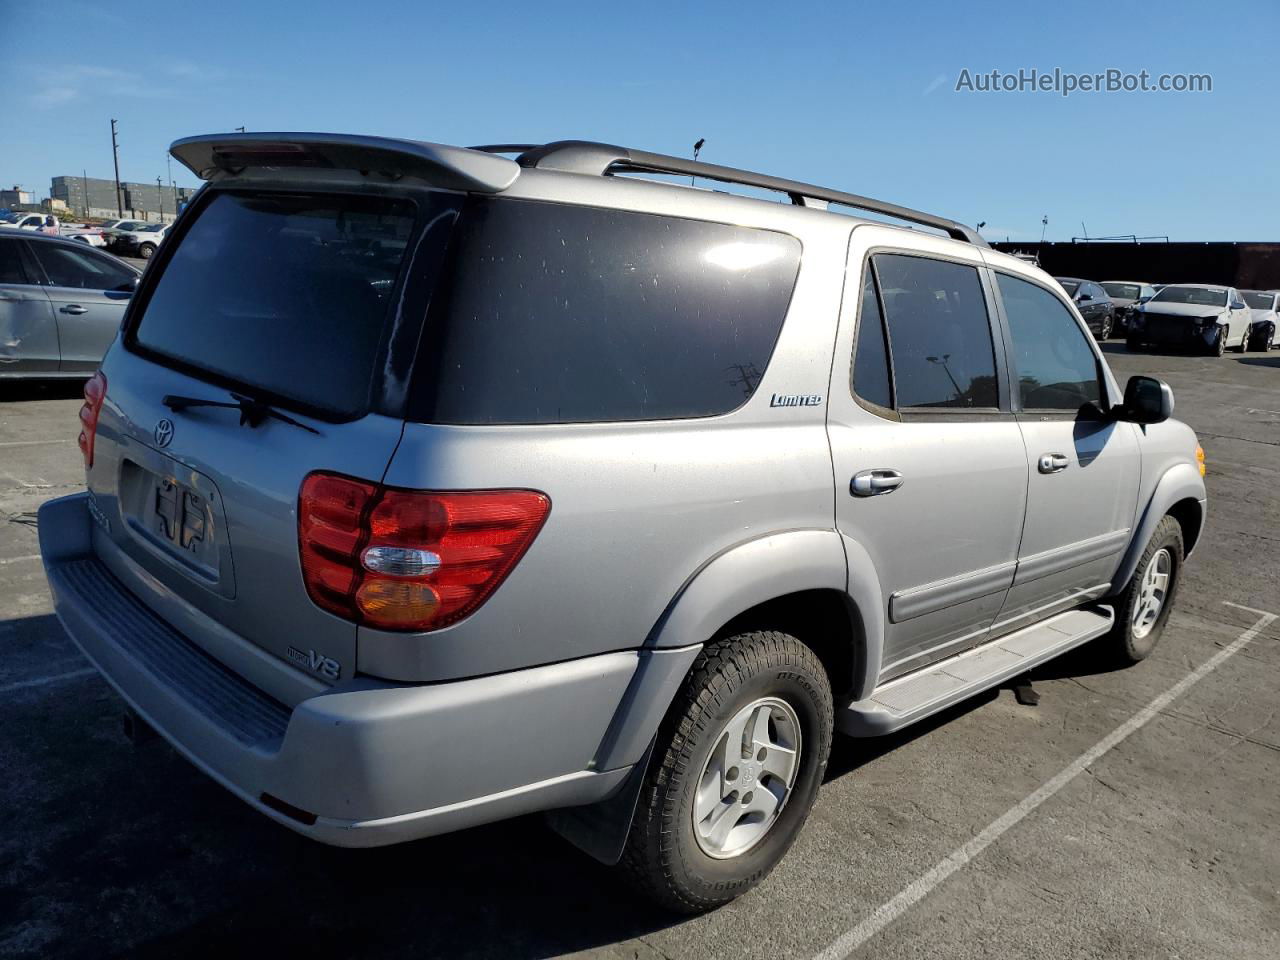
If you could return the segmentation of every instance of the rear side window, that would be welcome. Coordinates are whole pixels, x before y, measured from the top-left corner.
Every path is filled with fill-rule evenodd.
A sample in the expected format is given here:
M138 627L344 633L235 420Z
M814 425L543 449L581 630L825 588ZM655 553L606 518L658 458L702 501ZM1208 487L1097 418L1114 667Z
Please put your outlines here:
M872 257L887 326L897 409L924 408L997 408L999 402L991 328L978 270L973 266L915 256L883 254Z
M867 402L880 407L891 408L893 404L888 361L881 310L878 303L872 271L867 268L858 323L852 386L856 396Z
M409 201L367 196L214 193L170 255L131 336L135 344L157 358L337 417L353 417L367 410L396 281L415 224L415 207Z
M458 223L442 287L433 301L415 375L413 417L428 422L472 424L626 421L703 417L731 412L753 394L765 371L782 326L799 269L800 241L774 232L604 208L491 198L472 200Z
M25 284L29 282L26 276L23 266L18 241L0 238L0 284Z
M1100 403L1102 393L1097 360L1074 316L1058 298L1033 283L1003 274L996 275L1012 338L1013 356L1023 409L1077 411L1087 402Z

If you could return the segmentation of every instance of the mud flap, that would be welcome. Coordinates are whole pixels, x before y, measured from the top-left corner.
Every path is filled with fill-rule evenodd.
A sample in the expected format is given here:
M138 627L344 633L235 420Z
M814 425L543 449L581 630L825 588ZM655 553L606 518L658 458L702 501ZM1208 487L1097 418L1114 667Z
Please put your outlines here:
M595 804L549 811L544 816L553 830L589 856L608 866L617 864L622 856L656 740L656 734L628 777L613 795Z

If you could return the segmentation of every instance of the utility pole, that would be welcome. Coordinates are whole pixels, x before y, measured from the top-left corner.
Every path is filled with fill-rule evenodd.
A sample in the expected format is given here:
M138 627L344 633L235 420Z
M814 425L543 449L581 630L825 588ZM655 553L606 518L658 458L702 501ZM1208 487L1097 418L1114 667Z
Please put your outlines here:
M87 169L82 168L82 187L84 195L84 214L85 218L89 218L89 197L88 192L89 190L87 178Z
M113 148L113 156L118 218L123 218L123 211L121 189L119 177L118 154L117 127L116 129L117 120L113 118L111 121L111 125Z
M168 177L171 193L174 203L175 218L178 211L178 200L175 186L172 175L171 158L171 154L166 150L166 161L168 169Z
M163 203L162 180L160 176L157 176L156 181L160 207L160 222L164 224L164 208Z

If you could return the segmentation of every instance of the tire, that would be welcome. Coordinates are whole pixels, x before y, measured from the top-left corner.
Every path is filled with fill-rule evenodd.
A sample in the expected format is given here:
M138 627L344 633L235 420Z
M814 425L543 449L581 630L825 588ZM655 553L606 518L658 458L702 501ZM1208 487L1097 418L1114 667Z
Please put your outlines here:
M1249 349L1258 352L1267 352L1271 350L1274 342L1274 327L1268 326L1254 333L1249 342Z
M1224 357L1226 348L1226 335L1223 329L1219 328L1214 342L1208 349L1209 356Z
M1180 581L1184 552L1181 527L1173 517L1167 515L1161 519L1140 558L1133 576L1116 600L1116 622L1105 638L1105 645L1114 660L1123 665L1136 664L1150 655L1160 638L1175 600ZM1168 567L1159 608L1152 619L1145 604L1149 575L1154 567L1158 575L1161 568L1161 554Z
M1108 315L1103 318L1100 330L1097 338L1099 342L1104 342L1110 339L1113 333L1114 321L1112 316Z
M1246 328L1239 345L1239 352L1242 354L1246 353L1249 347L1250 334L1250 330Z
M700 913L731 901L761 882L788 851L808 816L826 768L834 722L832 696L826 672L814 652L788 634L762 630L711 642L698 657L661 726L622 858L628 877L644 894L670 910L687 914ZM750 754L743 756L745 738L732 750L730 737L735 730L760 731L755 720L767 710L764 739L754 736ZM761 821L753 822L753 801L781 795L781 803ZM791 769L791 788L770 769L771 761ZM716 832L718 813L731 815L728 832ZM788 766L789 742L798 756ZM711 811L695 823L700 806Z
M156 248L153 244L148 243L144 243L139 246L138 256L142 259L149 260L154 253Z

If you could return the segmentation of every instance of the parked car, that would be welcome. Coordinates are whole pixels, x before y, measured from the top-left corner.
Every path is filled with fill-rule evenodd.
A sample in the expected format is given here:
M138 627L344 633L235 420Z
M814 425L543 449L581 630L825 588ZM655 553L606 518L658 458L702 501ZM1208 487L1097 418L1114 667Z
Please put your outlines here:
M108 249L115 251L123 237L134 231L149 225L147 221L124 219L110 222L103 226L102 233Z
M121 325L124 311L136 285L139 272L129 265L77 242L31 233L20 233L0 231L0 379L27 378L88 377L97 367Z
M1072 298L1090 330L1099 341L1105 341L1111 337L1115 323L1115 310L1111 300L1104 288L1095 282L1069 277L1055 277L1055 279Z
M42 232L45 225L46 215L41 213L10 213L0 219L0 228L18 229L36 232Z
M1273 348L1277 326L1280 327L1280 292L1269 291L1243 290L1239 291L1250 311L1250 322L1249 349L1257 351L1268 351Z
M102 248L106 246L106 240L103 236L101 227L90 227L83 224L67 224L63 223L59 232L59 236L94 247Z
M167 234L170 224L153 223L141 226L131 231L125 232L118 237L115 248L118 255L150 259Z
M1132 314L1126 342L1129 349L1136 350L1151 345L1168 345L1193 347L1221 356L1229 345L1244 352L1247 346L1251 323L1250 311L1241 296L1234 288L1217 285L1191 284L1178 284L1162 287L1154 297L1136 309Z
M1042 270L999 252L960 223L807 184L604 144L571 141L527 149L516 163L501 152L374 137L279 133L196 137L174 143L173 156L211 181L186 212L166 257L143 277L125 329L86 388L80 422L88 491L43 504L37 529L57 613L72 637L142 719L253 808L308 837L343 846L384 845L537 810L599 860L622 863L644 890L673 910L702 911L734 898L764 878L796 839L822 782L834 730L862 738L901 729L1097 637L1099 655L1134 663L1154 649L1206 509L1202 456L1165 383L1139 375L1122 392L1069 296ZM626 170L719 179L791 196L799 206L606 174ZM937 230L942 236L825 211L844 204Z
M1129 316L1135 308L1155 295L1156 287L1149 283L1130 281L1105 281L1100 284L1111 299L1114 309L1115 328L1117 332L1127 332Z

